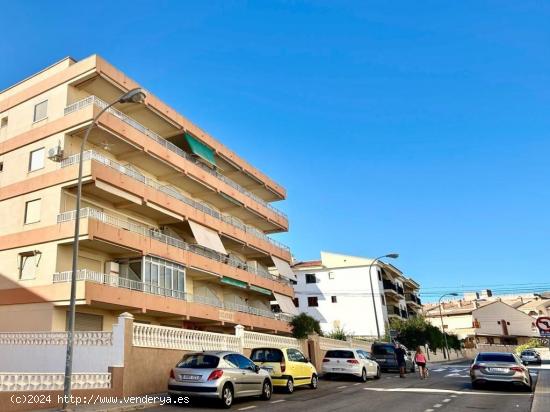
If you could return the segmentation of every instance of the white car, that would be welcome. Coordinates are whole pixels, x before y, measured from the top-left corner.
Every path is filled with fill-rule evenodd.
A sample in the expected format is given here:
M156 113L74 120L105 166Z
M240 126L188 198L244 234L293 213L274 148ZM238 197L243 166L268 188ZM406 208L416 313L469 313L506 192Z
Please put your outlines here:
M337 375L349 375L360 378L364 383L370 376L375 379L379 379L381 375L380 365L372 358L369 352L361 349L348 349L336 348L327 351L323 360L322 367L322 371L325 377L329 377Z

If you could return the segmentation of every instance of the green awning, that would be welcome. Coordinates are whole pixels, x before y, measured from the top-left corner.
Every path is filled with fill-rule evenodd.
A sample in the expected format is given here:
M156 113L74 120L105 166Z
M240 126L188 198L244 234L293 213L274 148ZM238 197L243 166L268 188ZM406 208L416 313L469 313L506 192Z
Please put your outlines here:
M250 289L263 294L270 295L271 297L272 293L270 290L259 287L258 286L250 285L249 287Z
M216 161L215 159L213 150L209 147L197 139L189 133L185 132L184 136L192 152L196 155L200 157L204 160L213 165L216 165Z
M221 280L221 282L227 284L238 287L246 289L248 285L246 284L248 283L244 282L228 277L222 277Z

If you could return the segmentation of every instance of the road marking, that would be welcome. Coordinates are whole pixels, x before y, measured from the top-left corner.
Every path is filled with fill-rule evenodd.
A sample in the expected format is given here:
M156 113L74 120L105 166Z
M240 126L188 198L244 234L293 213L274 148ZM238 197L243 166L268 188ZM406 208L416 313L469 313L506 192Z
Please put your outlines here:
M284 402L286 400L284 399L278 399L280 400L276 400L269 403L273 404L280 403L280 402Z
M439 408L443 406L442 404L434 404L433 407L435 408Z
M238 409L240 411L242 411L252 409L257 407L254 405L250 405L252 406L249 406Z
M342 385L344 386L337 387L337 389L342 389L347 387L347 385Z
M427 409L423 412L434 412L434 409Z
M449 398L447 398L442 401L445 403L447 403L451 401L451 399Z
M531 394L525 393L516 393L494 392L468 391L461 391L440 389L420 388L379 388L365 387L364 390L374 391L381 392L404 392L415 393L436 394L440 393L460 395L462 394L479 395L506 396L532 396Z
M458 395L452 395L449 397L454 398L458 397L456 396Z
M360 385L360 383L354 383L354 386L356 386Z

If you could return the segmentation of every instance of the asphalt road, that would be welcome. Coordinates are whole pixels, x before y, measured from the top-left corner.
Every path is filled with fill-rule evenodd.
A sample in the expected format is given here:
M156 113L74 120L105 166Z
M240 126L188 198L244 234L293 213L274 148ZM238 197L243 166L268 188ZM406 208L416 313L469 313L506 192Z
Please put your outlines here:
M275 393L270 401L262 401L256 398L235 400L232 411L252 411L256 410L277 412L300 411L330 412L339 410L348 412L359 411L404 412L460 412L467 411L530 412L533 397L531 393L505 388L492 388L484 390L471 390L467 364L444 366L430 365L430 378L421 381L417 375L408 374L405 379L400 379L397 373L385 373L379 381L372 380L362 383L349 379L320 380L318 390L306 388L297 388L293 394ZM162 412L182 410L187 412L220 410L214 404L206 402L193 402L189 405L177 406L164 406L147 410ZM538 374L537 368L533 367L531 373L535 382Z

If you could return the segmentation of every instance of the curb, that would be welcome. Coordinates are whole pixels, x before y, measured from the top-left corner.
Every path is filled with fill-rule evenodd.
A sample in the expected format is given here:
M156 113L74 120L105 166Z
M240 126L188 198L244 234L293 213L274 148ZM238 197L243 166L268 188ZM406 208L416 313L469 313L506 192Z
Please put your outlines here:
M541 370L539 373L531 409L531 412L546 412L550 411L550 370Z

